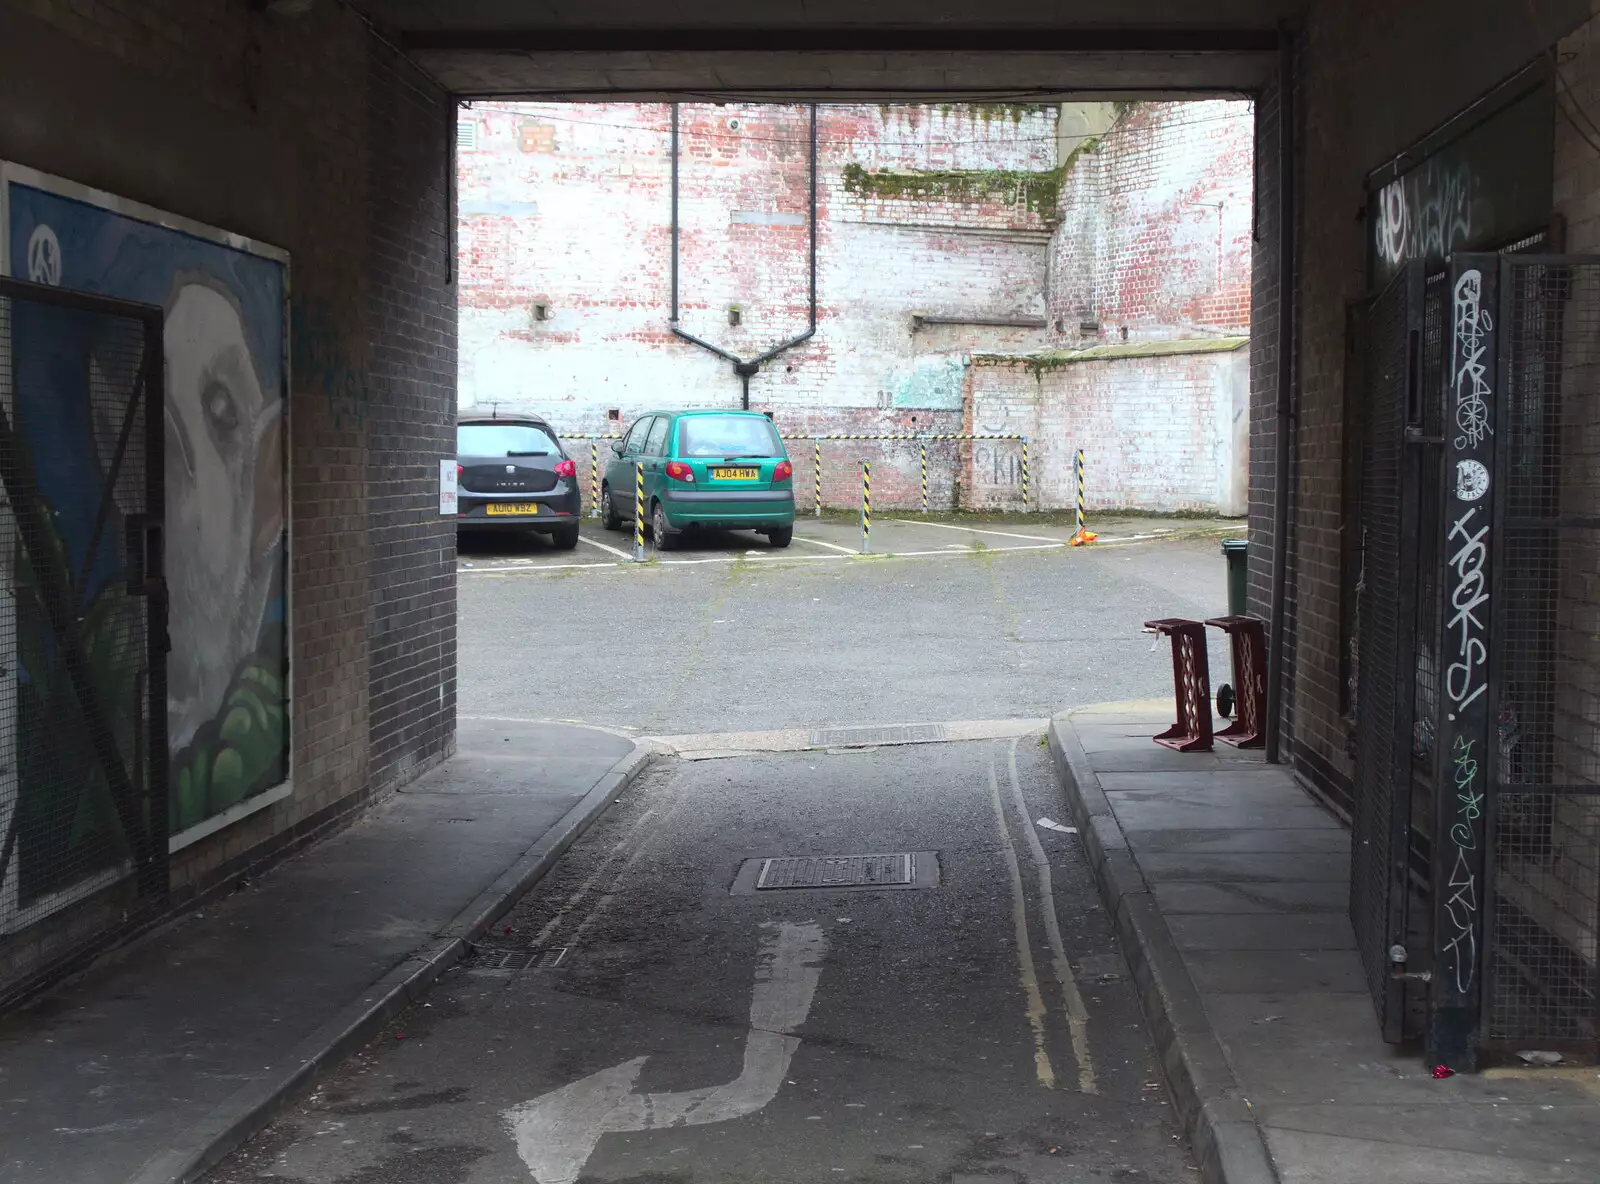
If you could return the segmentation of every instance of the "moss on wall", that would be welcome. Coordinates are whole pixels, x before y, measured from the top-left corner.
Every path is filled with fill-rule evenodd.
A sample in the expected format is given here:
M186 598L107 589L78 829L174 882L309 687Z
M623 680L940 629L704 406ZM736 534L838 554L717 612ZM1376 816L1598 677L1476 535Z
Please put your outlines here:
M870 171L853 162L845 165L842 174L844 188L849 194L893 199L942 200L975 202L999 198L1009 205L1024 204L1028 210L1047 216L1055 213L1063 180L1077 154L1065 164L1045 171L1003 170Z
M1020 124L1025 116L1049 112L1055 109L1056 104L1040 103L1002 103L945 103L937 105L939 113L946 118L958 113L965 113L969 118L989 123L997 119L1008 120L1014 124ZM881 118L887 120L897 107L919 112L926 109L926 104L905 104L879 103L879 109Z

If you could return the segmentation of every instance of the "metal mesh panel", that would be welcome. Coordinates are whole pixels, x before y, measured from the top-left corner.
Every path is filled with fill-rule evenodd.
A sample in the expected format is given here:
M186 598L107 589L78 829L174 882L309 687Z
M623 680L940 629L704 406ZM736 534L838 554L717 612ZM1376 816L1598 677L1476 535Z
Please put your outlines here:
M1443 461L1444 402L1445 330L1449 308L1447 275L1442 273L1429 277L1424 290L1423 314L1421 406L1414 409L1410 417L1425 441L1413 449L1419 469L1419 524L1415 565L1417 576L1417 607L1414 632L1416 670L1412 756L1425 783L1433 764L1440 699L1440 630L1441 468ZM1426 817L1425 803L1419 803L1418 817Z
M1363 555L1357 644L1360 668L1350 910L1371 989L1389 1028L1392 995L1389 950L1396 937L1392 834L1396 809L1410 782L1396 765L1397 739L1408 729L1407 678L1403 677L1401 625L1406 396L1408 388L1411 283L1408 271L1397 277L1373 304L1368 323L1366 434L1363 462Z
M1498 662L1496 787L1492 825L1492 887L1487 1034L1492 1041L1597 1044L1597 937L1600 915L1600 263L1538 257L1506 263L1501 323L1505 394L1498 431L1501 531L1500 590L1494 649Z
M161 372L159 320L108 311L109 302L49 290L28 296L32 286L0 281L0 671L0 934L22 930L134 873L142 890L162 891L165 871L165 679L152 665L150 588L145 581L152 490L160 486L159 438L146 415Z

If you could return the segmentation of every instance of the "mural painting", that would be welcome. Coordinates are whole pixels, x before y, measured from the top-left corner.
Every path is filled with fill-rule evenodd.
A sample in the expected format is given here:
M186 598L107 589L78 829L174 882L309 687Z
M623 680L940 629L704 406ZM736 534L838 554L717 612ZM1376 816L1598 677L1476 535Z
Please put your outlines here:
M168 829L177 836L285 783L289 774L288 649L286 579L287 494L285 456L287 257L284 253L13 167L4 186L9 271L18 278L159 306L164 310L166 562L169 601L168 722L171 762ZM54 502L68 552L85 545L71 536L84 528L79 514L61 512L75 478L97 463L95 430L71 417L32 418L28 435L42 490ZM63 407L87 401L70 366L49 371L46 395ZM32 345L19 336L16 348L19 368Z

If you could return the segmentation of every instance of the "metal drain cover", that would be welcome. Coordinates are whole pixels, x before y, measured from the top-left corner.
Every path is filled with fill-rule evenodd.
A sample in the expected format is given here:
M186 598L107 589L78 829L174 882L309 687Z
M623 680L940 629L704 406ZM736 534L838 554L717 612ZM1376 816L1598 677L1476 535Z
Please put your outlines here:
M941 724L849 727L818 729L812 731L810 742L813 747L851 747L890 744L905 744L944 740L947 736L947 727Z
M914 858L910 853L820 857L779 857L765 860L756 883L757 890L833 887L848 887L909 884L913 880Z
M533 949L480 946L473 949L464 963L466 969L474 971L489 971L512 972L533 969L553 969L560 965L567 953L567 947L554 947Z
M811 890L861 890L932 888L938 881L938 860L935 852L877 853L830 856L784 856L755 858L744 861L731 888L733 894L777 893Z

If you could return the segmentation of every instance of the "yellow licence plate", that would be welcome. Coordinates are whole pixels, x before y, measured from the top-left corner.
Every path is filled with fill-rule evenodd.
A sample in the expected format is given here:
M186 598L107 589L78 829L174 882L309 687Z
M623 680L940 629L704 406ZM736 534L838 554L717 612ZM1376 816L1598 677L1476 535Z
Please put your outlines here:
M516 516L537 514L539 508L537 503L491 503L486 506L486 513L490 516Z
M739 468L711 468L710 473L712 480L733 480L750 481L759 479L759 469L752 467L741 467Z

